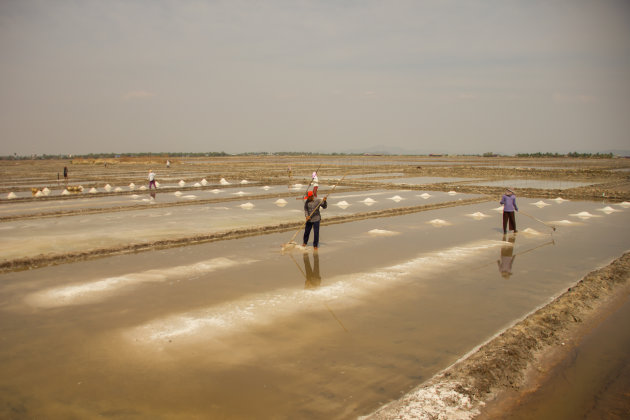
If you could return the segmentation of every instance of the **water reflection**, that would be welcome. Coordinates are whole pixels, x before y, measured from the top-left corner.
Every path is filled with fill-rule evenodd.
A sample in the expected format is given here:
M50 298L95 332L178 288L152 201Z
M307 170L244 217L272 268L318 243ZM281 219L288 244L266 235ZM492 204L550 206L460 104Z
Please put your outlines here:
M313 289L318 288L321 284L321 279L319 267L319 256L317 251L314 251L313 256L313 265L311 268L310 258L308 253L303 253L303 258L305 270L305 289Z
M508 279L512 274L512 266L516 255L513 255L514 250L515 236L511 236L506 240L506 235L504 235L502 239L507 244L501 247L501 251L500 258L497 262L500 274L503 278Z
M155 190L150 190L150 193L151 199L155 200L156 194Z

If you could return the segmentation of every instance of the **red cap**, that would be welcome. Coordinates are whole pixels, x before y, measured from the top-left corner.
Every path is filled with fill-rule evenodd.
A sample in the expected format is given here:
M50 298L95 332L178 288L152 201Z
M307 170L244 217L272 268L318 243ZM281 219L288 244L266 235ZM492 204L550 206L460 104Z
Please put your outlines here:
M313 192L312 191L308 191L307 196L309 197L313 196Z

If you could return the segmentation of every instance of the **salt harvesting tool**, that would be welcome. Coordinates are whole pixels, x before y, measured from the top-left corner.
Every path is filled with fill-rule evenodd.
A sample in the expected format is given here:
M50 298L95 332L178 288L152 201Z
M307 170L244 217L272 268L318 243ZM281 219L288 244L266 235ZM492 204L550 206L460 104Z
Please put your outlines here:
M294 234L290 240L290 241L282 245L281 251L283 253L287 250L291 249L298 244L294 241L297 235L305 226L308 220L305 221L301 226ZM335 184L332 188L330 192L326 195L309 215L309 219L318 210L321 205L323 201L327 200L328 196L333 192L339 183L346 177L345 173L342 178L337 182Z
M519 211L519 213L524 214L524 215L529 217L538 222L541 223L550 228L554 231L556 231L556 227L545 222L529 214L522 211Z

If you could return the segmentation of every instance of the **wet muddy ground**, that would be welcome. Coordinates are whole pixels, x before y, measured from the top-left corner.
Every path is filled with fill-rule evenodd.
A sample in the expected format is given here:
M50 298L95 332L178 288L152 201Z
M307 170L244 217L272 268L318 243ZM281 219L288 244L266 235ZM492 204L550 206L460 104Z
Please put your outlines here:
M381 189L377 186L332 194L323 218L319 252L294 246L282 254L281 249L297 229L235 239L93 259L0 274L0 371L0 417L17 418L354 418L368 414L417 387L535 309L543 307L593 269L605 265L629 249L630 209L620 201L565 201L519 196L518 234L502 235L498 200L467 204L468 194L449 195L446 191ZM273 198L253 200L238 196L236 201L93 214L1 222L3 258L17 258L47 252L89 251L96 239L114 244L168 237L175 231L184 237L195 235L199 217L218 227L260 225L301 218L301 201L292 199L279 208ZM449 208L419 209L398 216L361 218L362 212L421 206L428 202L449 204ZM41 204L32 200L18 205ZM238 206L253 203L249 210Z

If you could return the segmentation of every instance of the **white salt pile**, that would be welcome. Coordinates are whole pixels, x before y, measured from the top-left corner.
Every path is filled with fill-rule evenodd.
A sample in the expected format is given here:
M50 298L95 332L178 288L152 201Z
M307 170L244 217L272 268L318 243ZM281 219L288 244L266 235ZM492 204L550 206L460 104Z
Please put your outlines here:
M174 195L178 197L182 196L184 194L179 191L175 191L177 192L174 192Z
M186 195L181 198L190 199L194 199L198 197L195 195Z
M237 191L239 192L233 193L233 194L241 196L244 195L248 194L247 193L242 191Z
M122 188L121 187L117 187L113 190L116 192L121 192L122 190Z
M394 236L400 234L399 232L390 231L388 230L377 229L373 229L367 232L371 235L374 236Z
M427 222L435 227L439 227L451 225L451 223L441 219L434 219L428 222Z
M93 187L89 190L90 191L88 192L93 194L98 192L98 190L94 187Z
M132 200L133 199L137 199L141 197L140 196L136 194L135 194L131 195Z
M222 191L218 189L214 189L210 191L213 192L211 193L217 194L221 192Z
M7 199L13 199L17 198L17 195L13 192L9 192L7 196Z
M299 183L297 183L291 186L295 189L302 188L303 185Z
M220 183L222 185L227 185L231 184L229 182L224 179L226 178L221 178Z
M566 226L576 224L573 222L565 219L563 220L551 222L551 224L556 225L562 225Z
M344 200L337 203L335 204L339 207L343 209L344 209L350 206L350 204L346 201Z
M247 203L245 203L238 206L244 209L248 210L253 208L254 206L255 205L250 202Z
M129 185L129 189L132 190L136 189L135 188L135 184L134 183L130 183Z
M552 200L558 202L556 203L561 203L566 201L570 201L559 197L556 198Z
M387 198L396 202L399 202L404 199L398 195L396 195L394 196L389 198Z
M570 216L573 216L578 217L584 219L588 219L594 217L600 217L595 215L594 215L586 211L582 211L582 212L575 214L570 214Z
M184 187L186 183L185 181L181 180L180 180L178 184L180 187Z
M490 216L485 214L481 212L476 212L472 214L468 214L466 215L477 220L480 220Z
M61 194L64 195L70 195L70 192L66 189L64 189Z
M268 186L267 186L262 187L263 190L268 190L272 188Z
M107 192L110 192L112 189L112 187L108 184L106 184L104 188Z
M139 190L143 190L142 191L146 190L146 185L145 187L144 185L140 187Z
M606 214L610 214L615 212L619 212L622 210L615 209L609 206L607 206L605 207L597 210L603 212Z
M160 183L157 181L155 181L155 183L156 187L160 187Z
M43 190L42 188L42 193L46 196L48 196L50 193L50 188L49 190L46 186Z
M424 193L418 196L426 200L427 199L431 197L431 195L427 193Z
M542 233L531 228L527 228L520 232L528 236L538 236L543 235Z
M536 206L540 208L551 205L543 201L539 201L535 203L529 203Z
M278 207L283 207L287 205L289 203L285 200L283 199L279 199L274 202Z
M195 182L194 187L201 187L201 184L200 183L196 183Z
M43 191L37 191L37 194L36 192L35 197L41 197L45 195L41 192Z
M375 203L376 201L369 197L363 200L361 201L364 203Z
M205 178L201 180L201 184L204 186L206 186L208 183L206 179Z
M626 208L630 207L630 202L625 201L618 204L619 205L623 207Z
M452 190L447 193L449 195L455 195L459 194L455 191Z
M250 182L244 179L239 183L243 184L247 184Z

